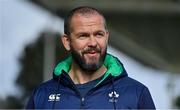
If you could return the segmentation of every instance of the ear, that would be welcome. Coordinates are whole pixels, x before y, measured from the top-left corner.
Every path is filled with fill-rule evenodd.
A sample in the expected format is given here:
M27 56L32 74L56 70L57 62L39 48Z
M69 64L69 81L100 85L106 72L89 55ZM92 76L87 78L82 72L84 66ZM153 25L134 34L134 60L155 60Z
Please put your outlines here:
M62 34L61 40L66 50L69 51L70 49L70 39L68 35L64 34L63 36Z
M109 31L106 31L107 36L109 39Z
M109 31L106 31L107 40L108 42L109 36Z

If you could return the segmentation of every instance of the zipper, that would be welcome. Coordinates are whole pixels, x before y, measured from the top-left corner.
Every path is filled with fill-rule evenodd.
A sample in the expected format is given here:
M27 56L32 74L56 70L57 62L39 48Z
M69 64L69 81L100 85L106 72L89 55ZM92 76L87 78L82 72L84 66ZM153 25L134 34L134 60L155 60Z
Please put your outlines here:
M83 97L81 97L81 102L80 109L83 109L84 108L84 104L85 98Z
M77 88L72 80L68 74L64 72L64 73L61 74L66 78L67 78L68 81L69 79L69 83L73 86L71 86L79 97L80 99L80 109L84 109L85 103L84 104L85 98L83 97L82 96Z

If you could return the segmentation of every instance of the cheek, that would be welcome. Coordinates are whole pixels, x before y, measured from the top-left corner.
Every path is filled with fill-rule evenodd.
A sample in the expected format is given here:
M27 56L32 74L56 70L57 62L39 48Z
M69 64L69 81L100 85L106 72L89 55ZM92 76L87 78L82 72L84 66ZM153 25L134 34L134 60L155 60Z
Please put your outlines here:
M107 40L101 40L103 41L99 42L99 45L103 52L104 51L105 51L107 46L107 42L108 44Z
M81 53L84 49L86 46L85 42L81 42L75 41L77 42L72 42L71 44L71 48L72 48L79 53Z

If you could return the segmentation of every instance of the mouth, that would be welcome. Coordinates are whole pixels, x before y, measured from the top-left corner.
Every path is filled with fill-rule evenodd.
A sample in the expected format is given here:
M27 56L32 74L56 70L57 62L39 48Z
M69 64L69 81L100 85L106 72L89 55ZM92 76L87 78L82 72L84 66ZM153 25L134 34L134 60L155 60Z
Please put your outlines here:
M88 50L83 52L83 54L87 56L92 58L93 57L98 57L99 53L100 55L100 50L96 49L88 49Z
M92 51L87 53L86 53L88 57L97 57L98 56L98 52L94 51Z
M88 54L96 54L98 52L94 51L90 51L92 52L88 52Z

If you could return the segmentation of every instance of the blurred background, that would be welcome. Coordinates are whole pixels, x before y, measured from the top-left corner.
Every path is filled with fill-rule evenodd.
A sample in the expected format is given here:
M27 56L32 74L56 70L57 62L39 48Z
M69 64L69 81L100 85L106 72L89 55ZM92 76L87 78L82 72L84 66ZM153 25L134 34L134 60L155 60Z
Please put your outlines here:
M83 5L92 6L102 11L106 17L109 30L110 30L110 36L108 48L108 52L118 57L124 65L130 77L131 77L141 82L147 86L150 91L156 106L159 109L175 109L180 108L180 43L180 0L0 0L0 108L9 108L20 109L24 108L33 89L38 86L41 82L51 79L54 66L60 61L66 57L66 53L60 41L60 37L63 32L63 19L67 12L73 8Z

